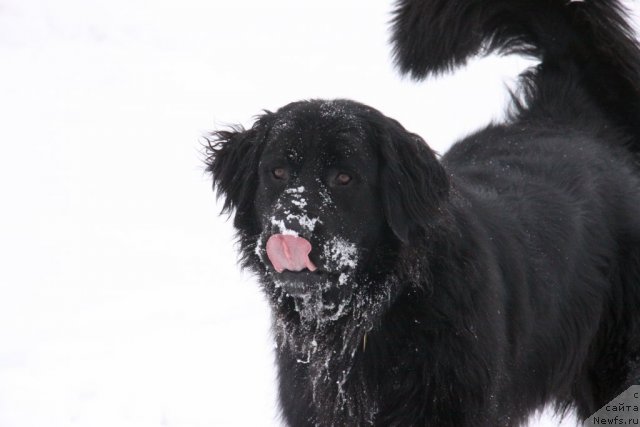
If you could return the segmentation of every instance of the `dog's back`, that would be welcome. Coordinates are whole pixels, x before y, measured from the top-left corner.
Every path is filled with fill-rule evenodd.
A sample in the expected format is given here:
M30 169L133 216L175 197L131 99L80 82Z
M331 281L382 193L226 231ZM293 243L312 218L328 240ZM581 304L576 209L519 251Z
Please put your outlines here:
M563 0L399 0L395 14L393 39L395 58L401 71L419 79L463 65L471 55L490 52L530 54L541 58L541 64L523 74L507 124L491 125L458 143L442 159L465 203L473 202L480 228L489 232L492 242L487 249L497 261L502 275L512 282L505 283L510 319L510 350L505 377L519 381L504 388L509 393L522 392L518 399L500 396L503 406L496 412L517 415L554 399L560 407L576 406L581 417L585 418L632 384L640 384L640 174L638 158L640 151L640 51L619 2L610 0L567 1Z

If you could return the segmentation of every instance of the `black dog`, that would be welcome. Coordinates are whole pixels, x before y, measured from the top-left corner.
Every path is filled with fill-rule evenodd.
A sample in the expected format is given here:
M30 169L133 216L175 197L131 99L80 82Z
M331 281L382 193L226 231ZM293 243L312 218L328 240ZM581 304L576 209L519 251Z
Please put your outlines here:
M394 23L395 54L400 68L418 78L455 67L477 52L518 52L537 55L543 62L525 74L508 123L488 127L456 144L440 161L420 138L370 107L346 100L297 102L261 116L251 128L215 133L207 165L238 231L244 265L257 273L273 308L282 416L290 426L518 426L543 405L554 402L560 411L573 407L583 419L631 385L640 383L640 141L640 52L614 0L399 0Z

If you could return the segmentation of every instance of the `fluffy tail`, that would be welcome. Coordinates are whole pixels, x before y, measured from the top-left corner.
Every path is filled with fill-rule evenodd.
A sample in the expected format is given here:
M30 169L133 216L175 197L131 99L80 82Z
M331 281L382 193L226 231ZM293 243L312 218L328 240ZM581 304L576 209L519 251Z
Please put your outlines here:
M586 99L616 126L622 129L630 137L629 148L635 152L640 152L640 50L625 16L625 11L618 0L398 0L393 22L393 43L395 60L401 71L417 79L421 79L432 73L440 73L464 64L470 56L480 53L523 53L539 57L543 62L525 79L528 108L533 104L547 102L556 109L573 110L581 107L576 104L576 97L565 96L566 102L573 100L574 105L559 105L558 95L559 85L578 87Z

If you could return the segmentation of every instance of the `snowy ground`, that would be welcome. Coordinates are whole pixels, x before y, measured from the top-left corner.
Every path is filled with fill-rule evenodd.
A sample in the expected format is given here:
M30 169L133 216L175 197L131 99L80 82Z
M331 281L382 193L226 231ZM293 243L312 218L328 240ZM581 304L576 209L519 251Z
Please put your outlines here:
M520 59L491 58L477 62L460 74L419 85L401 80L391 67L386 43L389 2L325 0L321 2L238 0L147 1L143 0L0 0L0 260L0 427L117 426L278 426L267 308L252 279L236 269L230 224L221 218L202 166L199 137L204 131L232 123L250 124L253 115L297 99L316 97L347 97L370 103L425 137L440 152L456 138L497 117L506 94L504 87L527 63ZM546 415L532 421L531 426L556 426L559 422Z

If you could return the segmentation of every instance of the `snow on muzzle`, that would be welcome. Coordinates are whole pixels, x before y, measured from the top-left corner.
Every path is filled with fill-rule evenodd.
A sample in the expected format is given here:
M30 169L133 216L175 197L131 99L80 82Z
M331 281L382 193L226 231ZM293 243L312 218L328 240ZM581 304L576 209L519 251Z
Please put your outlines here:
M266 244L266 251L269 259L277 272L281 273L286 270L295 272L300 271L306 268L310 271L314 272L317 268L309 258L309 254L312 248L310 242L303 238L291 235L277 234L273 234L268 240Z

